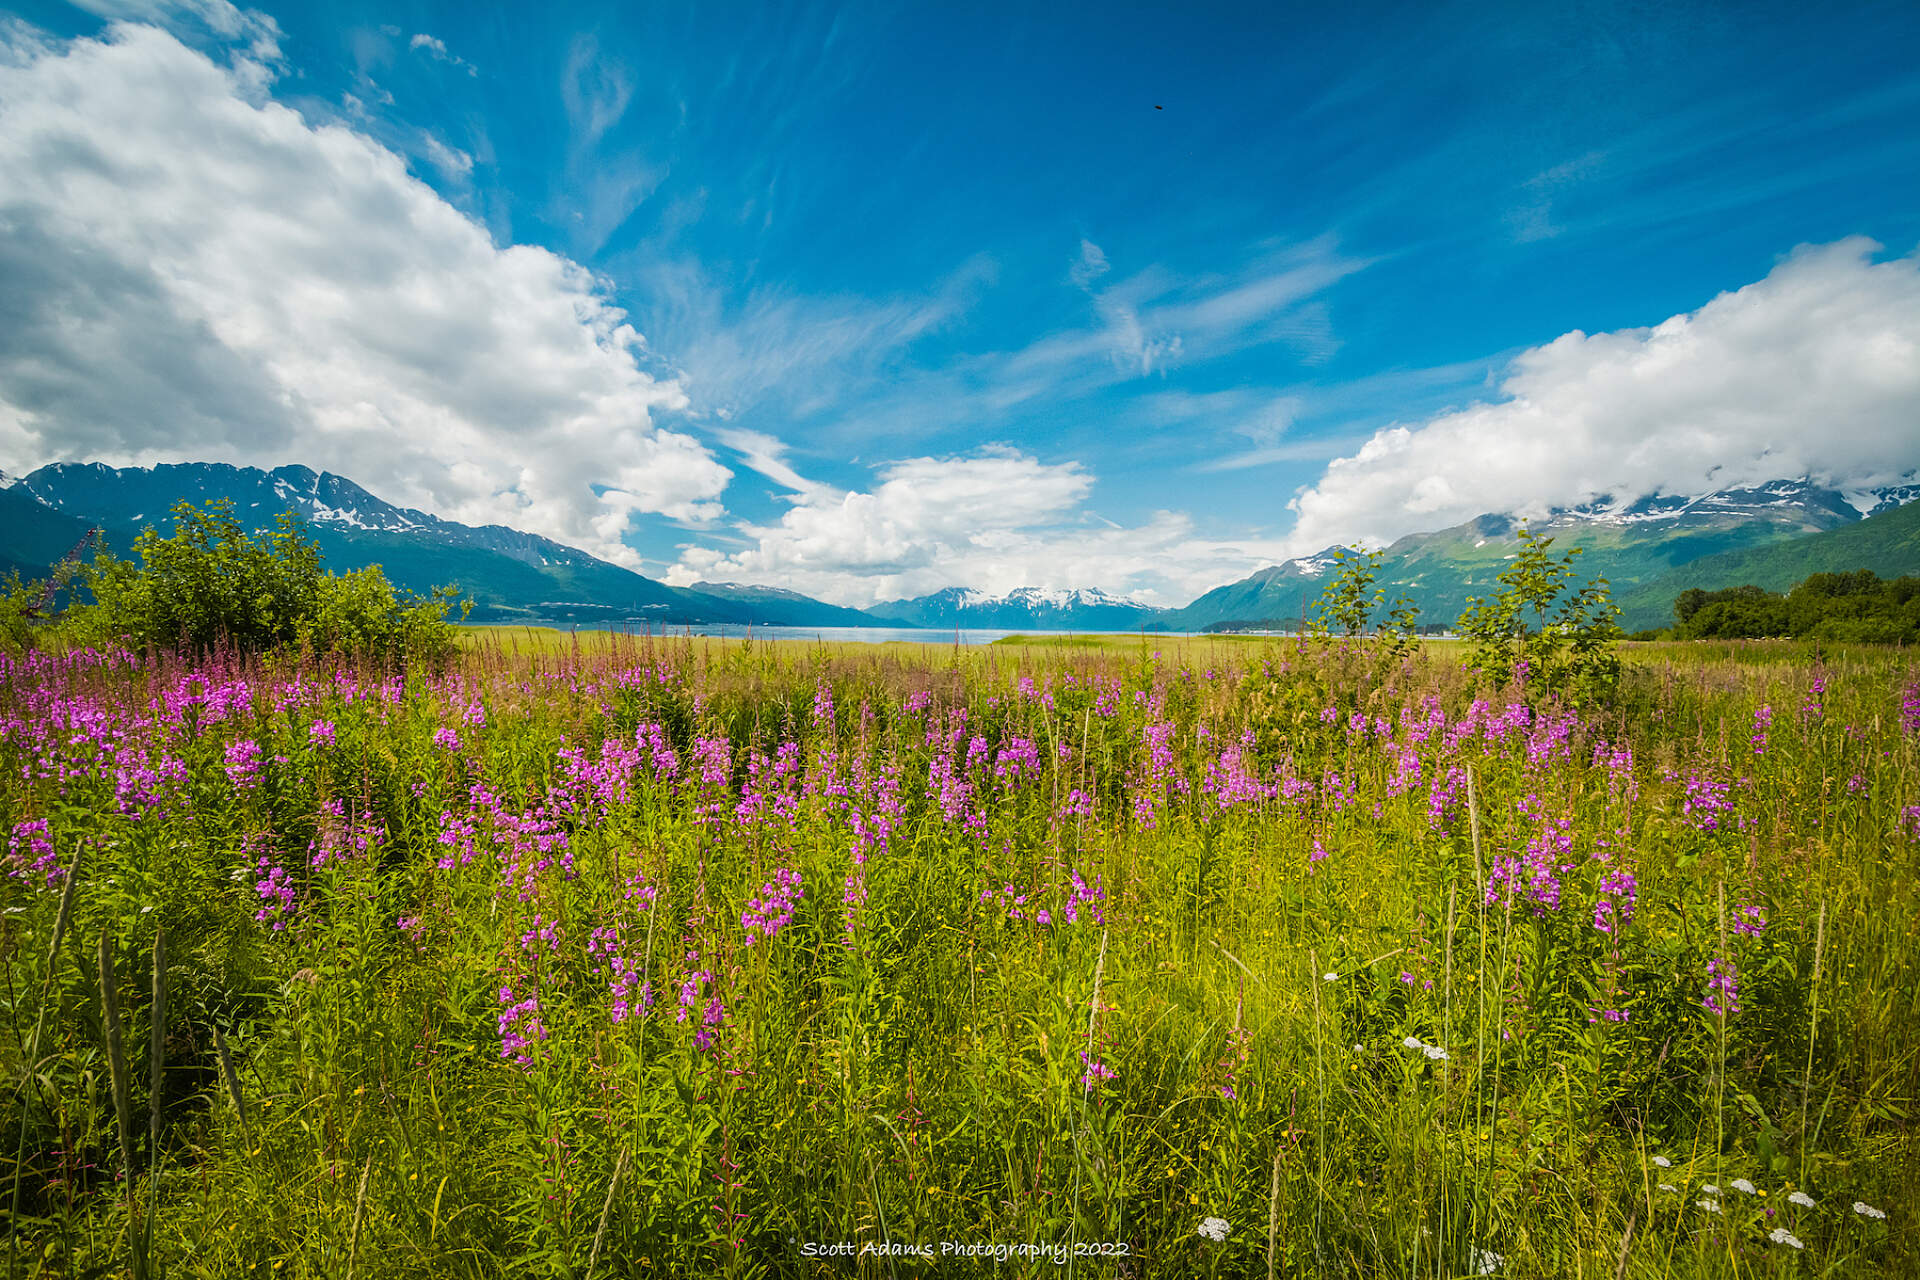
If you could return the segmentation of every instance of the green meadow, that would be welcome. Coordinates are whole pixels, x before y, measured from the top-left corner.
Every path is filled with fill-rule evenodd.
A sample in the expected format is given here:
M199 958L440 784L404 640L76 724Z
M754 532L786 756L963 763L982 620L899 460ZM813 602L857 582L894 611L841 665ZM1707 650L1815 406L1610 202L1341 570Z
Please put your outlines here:
M0 662L0 879L10 1276L494 1277L934 1275L1544 1277L1898 1276L1920 1273L1920 1098L1920 670L1905 650L1760 644L1631 645L1611 698L1570 706L1521 681L1477 680L1458 645L1155 637L952 646L838 646L472 629L441 671L75 649Z

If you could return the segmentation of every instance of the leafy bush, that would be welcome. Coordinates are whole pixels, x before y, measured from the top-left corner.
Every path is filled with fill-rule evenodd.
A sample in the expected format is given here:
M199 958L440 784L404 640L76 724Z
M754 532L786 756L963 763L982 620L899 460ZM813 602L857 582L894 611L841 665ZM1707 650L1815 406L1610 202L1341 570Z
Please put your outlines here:
M1763 638L1788 637L1863 643L1912 643L1920 640L1920 577L1907 576L1887 582L1865 569L1847 573L1814 574L1783 595L1750 585L1709 592L1696 588L1683 592L1674 603L1677 639Z
M1492 598L1473 597L1456 625L1461 635L1475 643L1473 666L1501 683L1517 675L1546 690L1584 698L1603 696L1617 684L1620 667L1615 645L1621 634L1607 579L1598 576L1577 589L1573 585L1575 559L1584 549L1576 547L1557 558L1550 553L1554 538L1537 536L1524 523L1518 531L1521 549L1511 564L1497 576L1502 589Z
M443 660L454 651L454 633L445 616L459 594L455 586L440 587L423 597L393 588L376 565L337 576L323 570L321 553L299 516L283 512L272 529L250 534L237 518L230 500L219 499L201 508L185 501L174 506L174 534L163 538L150 525L134 543L140 565L103 551L85 571L92 602L70 611L67 628L77 640L123 640L138 645L203 654L223 644L243 652L295 647L389 659Z

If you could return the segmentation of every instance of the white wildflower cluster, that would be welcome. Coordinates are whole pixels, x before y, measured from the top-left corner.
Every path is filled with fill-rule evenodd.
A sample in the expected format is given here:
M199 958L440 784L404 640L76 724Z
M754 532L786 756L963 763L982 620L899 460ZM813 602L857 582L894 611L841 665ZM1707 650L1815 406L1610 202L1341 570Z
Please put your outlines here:
M1653 1164L1662 1169L1667 1169L1672 1167L1672 1161L1667 1157L1660 1155L1656 1155L1651 1158Z
M1327 982L1334 982L1338 981L1340 975L1336 972L1331 971L1323 974L1323 980Z
M1887 1215L1884 1211L1869 1205L1862 1201L1855 1201L1852 1208L1855 1213L1864 1217L1876 1219L1885 1219Z
M1664 1192L1677 1193L1679 1189L1673 1184L1663 1182L1658 1185L1658 1189Z
M1755 1184L1743 1178L1736 1178L1729 1184L1736 1190L1748 1195L1757 1195Z
M1198 1234L1216 1243L1224 1242L1230 1230L1230 1224L1224 1219L1210 1216L1203 1220L1197 1230Z
M1771 1231L1769 1237L1774 1243L1786 1245L1796 1249L1804 1249L1804 1243L1784 1227L1777 1227Z
M1801 1207L1811 1208L1815 1206L1815 1202L1812 1197L1803 1191L1796 1190L1788 1194L1786 1198L1789 1203Z
M1474 1276L1493 1276L1505 1260L1504 1256L1489 1249L1476 1248L1471 1251L1470 1260Z
M1408 1036L1402 1042L1403 1046L1409 1049L1423 1052L1428 1059L1435 1061L1443 1061L1448 1059L1448 1053L1444 1048L1434 1045L1430 1045L1413 1036Z
M1721 1193L1721 1188L1716 1184L1702 1182L1701 1189L1705 1194L1717 1196Z
M1721 1208L1717 1200L1709 1198L1702 1198L1696 1202L1698 1207L1704 1211L1717 1214L1722 1212Z

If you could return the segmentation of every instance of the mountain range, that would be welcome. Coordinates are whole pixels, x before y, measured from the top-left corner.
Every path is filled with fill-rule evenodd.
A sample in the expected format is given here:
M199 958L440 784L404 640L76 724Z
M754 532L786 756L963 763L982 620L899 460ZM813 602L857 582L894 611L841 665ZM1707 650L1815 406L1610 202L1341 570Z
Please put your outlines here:
M1201 631L1292 627L1311 612L1339 548L1269 566L1174 609L1158 608L1101 591L1024 588L1000 596L958 587L856 610L774 587L717 582L673 587L558 542L503 526L468 526L383 501L350 479L296 465L266 470L207 462L118 469L95 463L57 463L17 478L0 474L0 571L41 577L94 527L114 551L125 555L144 524L169 532L173 503L228 499L243 520L262 528L284 511L304 516L330 568L350 569L378 563L393 582L419 592L452 580L475 604L471 621L683 625L722 623L811 627L902 627L1062 631ZM1812 572L1868 568L1890 577L1920 569L1920 474L1895 485L1842 490L1801 479L1694 494L1609 497L1533 517L1531 529L1556 539L1556 549L1580 546L1579 575L1608 577L1629 631L1667 624L1674 595L1690 586L1712 589L1751 582L1778 591ZM1377 583L1389 596L1410 595L1428 623L1451 623L1474 595L1487 594L1517 549L1519 516L1491 512L1448 529L1405 536L1384 549Z
M1743 584L1767 551L1810 572L1866 567L1887 576L1913 571L1895 536L1883 536L1893 513L1908 511L1920 488L1911 477L1897 485L1843 492L1802 478L1688 496L1660 495L1602 500L1547 512L1526 522L1534 533L1555 538L1555 552L1578 546L1577 577L1606 576L1623 611L1622 625L1631 631L1668 625L1673 597L1688 586L1719 587ZM1488 513L1449 529L1405 536L1386 547L1376 580L1389 598L1403 594L1415 599L1426 622L1452 623L1472 598L1498 590L1497 576L1518 551L1519 516ZM1169 630L1190 631L1294 626L1311 612L1339 548L1265 568L1245 579L1215 589L1159 620Z
M761 588L673 587L552 540L499 525L469 526L385 502L347 478L294 465L267 470L194 462L131 469L72 463L48 465L17 479L7 477L0 498L6 533L0 536L0 568L42 573L92 525L101 527L108 547L125 556L140 526L151 524L169 533L174 503L230 499L242 521L263 528L284 511L304 516L329 568L349 569L377 563L394 583L418 592L452 581L475 602L470 621L658 624L881 625L865 615L787 592Z
M896 600L873 606L869 613L900 625L936 628L983 628L1017 630L1127 631L1156 622L1167 611L1115 596L1097 589L1061 590L1022 588L1001 596L955 586L915 599Z

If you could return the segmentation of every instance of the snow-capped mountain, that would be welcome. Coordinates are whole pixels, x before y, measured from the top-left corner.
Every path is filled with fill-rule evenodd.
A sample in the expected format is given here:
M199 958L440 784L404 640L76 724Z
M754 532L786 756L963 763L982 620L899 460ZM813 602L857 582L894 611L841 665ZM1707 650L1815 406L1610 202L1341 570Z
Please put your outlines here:
M1523 520L1536 534L1554 537L1556 550L1581 546L1578 574L1608 577L1616 598L1694 561L1844 528L1920 498L1920 476L1910 475L1891 485L1838 490L1804 478L1693 494L1609 496ZM1452 622L1471 598L1497 589L1496 576L1515 553L1522 515L1490 512L1453 528L1403 537L1386 548L1377 583L1391 597L1405 593L1416 601L1426 622ZM1215 589L1162 619L1166 627L1189 630L1293 625L1311 612L1339 548L1264 568L1245 579ZM1627 622L1653 627L1662 621L1644 604Z
M728 599L724 592L682 591L547 538L498 525L472 527L384 501L350 479L298 465L263 470L210 463L167 464L146 468L116 468L95 464L49 464L0 489L0 505L8 516L0 539L0 569L17 566L32 577L57 560L90 524L103 527L110 548L125 556L141 526L154 525L164 534L171 531L171 508L178 502L231 501L242 522L265 528L283 511L304 516L331 569L344 570L378 563L395 584L420 591L451 581L476 602L473 621L625 621L674 625L705 622L814 623L813 609L834 609L802 596L780 601Z
M1000 596L958 586L913 599L885 602L868 610L873 616L908 625L941 628L979 628L983 629L1120 631L1142 628L1166 611L1094 589L1058 590L1024 587Z

